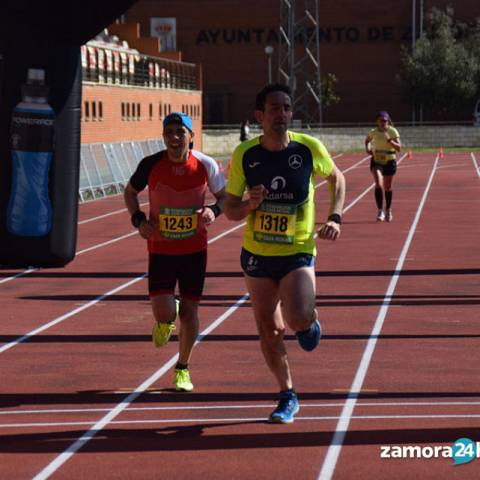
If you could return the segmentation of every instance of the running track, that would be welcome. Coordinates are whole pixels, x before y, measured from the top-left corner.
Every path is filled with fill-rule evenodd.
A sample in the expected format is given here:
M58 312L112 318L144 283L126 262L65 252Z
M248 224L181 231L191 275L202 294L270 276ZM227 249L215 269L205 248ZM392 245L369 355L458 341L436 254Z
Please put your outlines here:
M478 388L480 240L480 171L476 154L450 153L439 159L434 154L416 153L401 162L394 189L394 222L376 224L372 188L367 161L358 155L341 155L335 160L347 178L347 198L342 237L335 243L320 242L317 260L317 302L324 331L320 347L310 355L300 350L291 334L286 338L301 409L293 425L269 425L264 421L273 407L277 388L262 359L239 264L242 226L220 217L210 230L209 263L205 294L200 309L202 332L190 367L196 391L182 395L171 389L172 367L176 359L176 337L164 349L155 349L150 341L151 313L146 293L146 255L144 243L131 227L120 195L80 205L77 258L64 269L0 271L1 320L0 325L0 479L267 479L403 479L476 478L480 459L454 467L450 458L380 459L381 446L449 446L463 436L480 442L480 393ZM325 219L327 204L326 184L318 185L318 221Z

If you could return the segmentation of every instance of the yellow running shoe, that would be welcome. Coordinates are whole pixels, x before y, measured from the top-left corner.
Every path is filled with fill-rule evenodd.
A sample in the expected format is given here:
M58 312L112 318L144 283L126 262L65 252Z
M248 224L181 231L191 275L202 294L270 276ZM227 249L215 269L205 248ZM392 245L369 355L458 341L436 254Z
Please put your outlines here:
M172 333L175 329L175 325L174 322L165 323L155 322L152 332L152 339L154 344L157 348L163 346L167 344L170 338ZM178 299L175 299L176 318L179 314L180 303Z
M188 391L186 392L192 391L194 387L191 381L188 369L175 369L174 378L174 384L177 391Z
M163 323L155 322L153 327L152 334L152 339L155 347L159 347L163 346L167 344L170 338L172 333L176 328L174 322L168 323Z

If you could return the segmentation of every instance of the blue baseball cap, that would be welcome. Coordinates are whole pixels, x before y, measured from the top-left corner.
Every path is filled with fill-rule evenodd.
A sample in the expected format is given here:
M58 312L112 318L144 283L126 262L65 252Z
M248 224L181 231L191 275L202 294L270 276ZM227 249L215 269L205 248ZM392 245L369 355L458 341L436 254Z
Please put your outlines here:
M191 133L193 130L193 123L191 117L181 112L172 112L164 118L163 123L164 128L173 123L177 123L182 125L188 129Z
M389 112L383 111L379 111L377 114L377 119L381 118L384 119L388 121L390 121L390 117L388 113Z

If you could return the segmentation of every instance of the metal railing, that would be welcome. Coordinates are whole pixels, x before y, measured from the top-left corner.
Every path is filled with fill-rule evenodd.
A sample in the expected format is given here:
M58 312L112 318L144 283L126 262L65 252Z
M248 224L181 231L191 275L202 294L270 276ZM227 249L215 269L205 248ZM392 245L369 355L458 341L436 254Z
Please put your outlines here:
M113 143L81 144L80 180L79 197L81 202L95 199L122 192L141 159L165 148L162 139L150 139L150 140Z
M98 43L90 42L81 48L82 54L82 72L84 81L103 84L146 87L151 88L164 88L194 90L198 90L199 80L196 65L184 62L179 62L162 58L140 54L135 50L105 46Z

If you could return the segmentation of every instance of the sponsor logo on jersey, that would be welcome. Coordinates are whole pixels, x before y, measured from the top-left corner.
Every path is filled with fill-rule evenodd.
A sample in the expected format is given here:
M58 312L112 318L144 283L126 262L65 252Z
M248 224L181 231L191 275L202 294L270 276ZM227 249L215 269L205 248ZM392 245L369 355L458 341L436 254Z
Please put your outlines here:
M303 164L303 159L301 155L295 154L293 155L291 155L288 159L288 163L291 168L296 170L296 169L300 168Z

